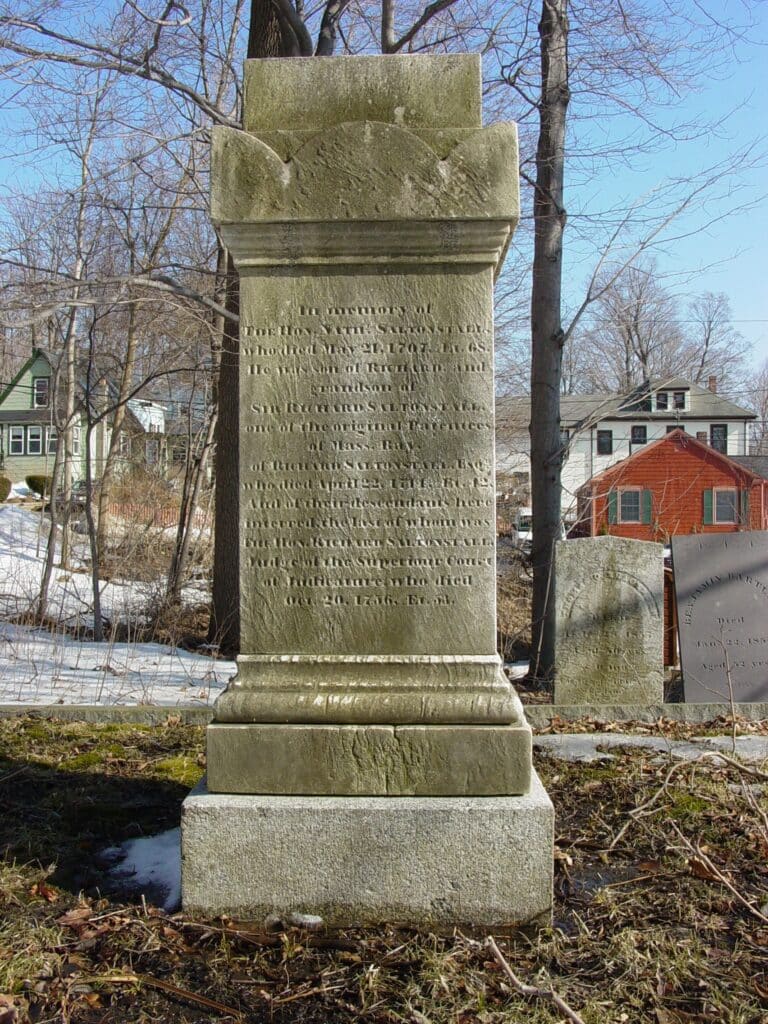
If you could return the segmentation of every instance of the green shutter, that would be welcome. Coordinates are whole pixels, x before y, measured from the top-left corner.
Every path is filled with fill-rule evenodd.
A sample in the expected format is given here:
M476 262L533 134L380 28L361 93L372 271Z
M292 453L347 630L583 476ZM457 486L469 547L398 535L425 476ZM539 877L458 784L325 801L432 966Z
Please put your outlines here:
M649 490L642 490L642 496L641 519L642 524L648 525L651 523L652 515L652 492Z
M713 493L712 489L705 489L703 493L703 521L704 525L713 525Z
M608 523L612 525L617 523L617 493L614 489L608 492Z
M739 517L741 525L749 526L750 515L749 500L750 494L748 489L742 489L740 496L740 513Z

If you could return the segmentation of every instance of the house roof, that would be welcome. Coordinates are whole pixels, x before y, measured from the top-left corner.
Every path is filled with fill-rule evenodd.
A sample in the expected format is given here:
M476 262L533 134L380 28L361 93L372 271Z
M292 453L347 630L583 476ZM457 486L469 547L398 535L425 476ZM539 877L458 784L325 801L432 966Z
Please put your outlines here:
M6 399L17 386L24 375L38 358L43 358L48 364L52 375L56 373L53 361L46 351L36 347L29 358L0 395L0 422L25 424L47 423L51 422L51 406L18 410L3 410L2 405ZM126 417L139 432L150 432L152 425L164 420L164 406L154 401L135 395L126 402ZM117 387L108 375L101 373L93 383L92 395L98 392L100 386L105 386L116 401L118 391ZM85 385L82 374L78 380L78 399L81 409L85 402ZM56 397L59 414L63 414L64 397L60 390Z
M52 363L49 356L41 348L34 348L31 355L26 361L11 381L0 394L0 406L14 389L24 375L30 368L38 358L42 357L47 361L53 373Z
M746 469L758 476L768 479L768 455L752 455L750 456L733 456L732 459Z
M25 424L41 424L48 425L52 423L50 406L37 408L20 410L4 410L0 409L0 423Z
M726 398L696 384L678 378L653 380L649 385L642 385L625 394L597 394L560 396L561 426L572 429L583 429L605 420L685 421L700 419L734 419L753 420L757 415ZM497 400L497 416L500 428L526 427L530 419L530 396L508 396ZM660 391L677 391L684 390L690 392L690 409L686 410L644 410L639 407L650 395Z
M725 467L755 481L761 476L741 464L737 460L717 451L709 445L700 441L682 429L678 429L647 445L626 458L615 463L586 481L578 490L590 489L596 484L603 484L613 476L625 473L629 464L641 462L652 452L662 446L667 446L678 451L684 449L718 460Z

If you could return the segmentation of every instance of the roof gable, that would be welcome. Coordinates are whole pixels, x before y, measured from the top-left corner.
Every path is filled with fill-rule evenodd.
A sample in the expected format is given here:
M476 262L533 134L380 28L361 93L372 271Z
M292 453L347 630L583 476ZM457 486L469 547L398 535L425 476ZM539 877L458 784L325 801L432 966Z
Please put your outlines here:
M32 368L38 359L42 359L47 363L50 374L53 375L53 367L47 354L42 349L35 348L29 358L0 395L0 408L23 378Z
M593 485L609 483L614 477L626 475L629 464L635 467L652 458L664 447L669 448L669 455L672 459L677 452L685 451L699 458L716 461L727 471L746 480L753 481L760 479L758 475L729 457L717 451L681 429L676 429L663 437L647 445L641 450L616 463L592 477L582 486L590 489Z

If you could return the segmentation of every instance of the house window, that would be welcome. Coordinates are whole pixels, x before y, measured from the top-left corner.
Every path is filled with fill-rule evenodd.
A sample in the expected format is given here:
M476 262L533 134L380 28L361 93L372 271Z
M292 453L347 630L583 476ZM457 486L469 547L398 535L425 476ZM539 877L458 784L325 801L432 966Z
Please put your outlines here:
M56 455L58 439L56 427L51 426L47 428L46 434L47 436L47 454L52 455Z
M685 410L686 406L686 391L675 391L673 394L673 408L676 410Z
M641 490L632 488L634 489L623 489L619 491L619 523L641 523Z
M145 453L146 463L150 465L156 464L159 460L159 442L156 440L146 440Z
M121 431L119 438L119 454L120 458L129 459L131 454L131 439L129 435Z
M613 453L613 434L612 430L597 430L597 453L601 455L609 455Z
M560 454L563 461L567 460L569 453L570 430L566 428L561 428L559 433L560 435Z
M46 408L49 406L50 392L50 377L33 378L33 408Z
M733 524L738 522L738 514L737 491L733 489L714 488L713 491L713 498L714 522L718 524Z
M727 439L728 429L726 424L712 424L710 428L710 444L713 449L723 454L727 454Z
M607 499L608 524L640 524L647 525L651 523L653 498L651 491L637 487L627 487L609 491Z
M43 430L41 426L29 426L27 429L27 455L42 455L43 434Z
M643 445L647 443L647 427L644 425L636 425L631 427L631 443L634 445Z
M9 455L24 455L24 428L21 426L9 426Z
M171 458L173 463L182 463L186 462L187 456L187 445L186 441L179 441L171 447Z
M669 409L668 408L669 397L667 392L658 392L656 395L656 409L660 411Z
M673 424L666 426L666 433L668 434L675 430L681 430L685 433L686 429L682 424Z
M78 457L81 453L81 428L78 426L74 426L72 432L72 454Z

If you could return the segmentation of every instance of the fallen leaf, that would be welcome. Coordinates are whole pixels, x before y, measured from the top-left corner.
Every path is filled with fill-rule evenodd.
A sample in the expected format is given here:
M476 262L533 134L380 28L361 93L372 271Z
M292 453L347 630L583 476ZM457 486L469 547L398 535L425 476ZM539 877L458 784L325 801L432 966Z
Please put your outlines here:
M15 1024L18 1019L18 1012L13 997L9 995L0 994L0 1024Z
M42 881L33 885L30 891L31 896L38 896L50 903L56 902L58 898L58 894L54 889L47 885L45 881Z
M67 912L56 920L60 926L76 929L83 927L89 921L92 916L92 911L90 907L78 907Z
M697 857L692 857L687 862L691 872L695 877L706 880L718 881L719 877L705 862Z
M646 873L653 872L658 872L662 870L662 865L660 861L656 860L643 860L638 862L636 866L638 870Z

